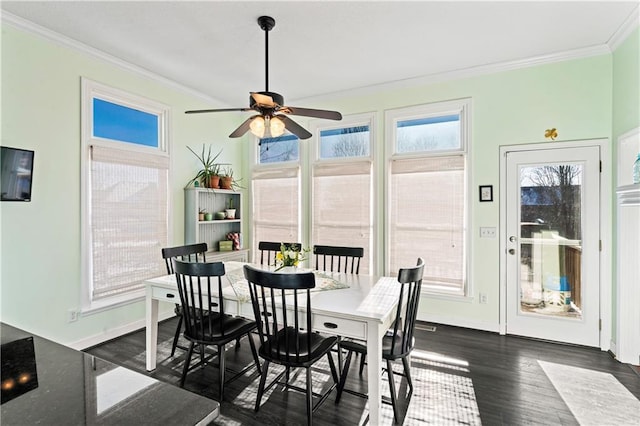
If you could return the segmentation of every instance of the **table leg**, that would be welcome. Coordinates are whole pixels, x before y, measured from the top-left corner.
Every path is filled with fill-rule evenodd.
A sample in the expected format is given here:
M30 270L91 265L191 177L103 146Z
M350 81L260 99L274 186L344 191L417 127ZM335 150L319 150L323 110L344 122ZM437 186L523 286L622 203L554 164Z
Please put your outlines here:
M367 329L367 373L368 385L369 425L379 425L381 420L381 388L382 382L381 378L382 360L382 349L381 345L382 339L382 324L369 323Z
M148 287L146 297L146 311L145 315L146 327L146 367L147 371L153 371L156 367L157 347L158 325L158 314L159 300L151 298L151 289Z

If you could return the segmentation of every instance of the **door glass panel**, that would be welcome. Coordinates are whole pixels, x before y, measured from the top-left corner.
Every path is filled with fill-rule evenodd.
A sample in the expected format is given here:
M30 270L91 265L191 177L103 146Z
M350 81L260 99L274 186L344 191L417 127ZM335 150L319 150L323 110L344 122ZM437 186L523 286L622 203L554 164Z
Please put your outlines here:
M520 285L519 312L527 314L552 316L560 318L581 319L581 282L583 171L583 166L579 164L548 164L543 165L519 167L520 186Z

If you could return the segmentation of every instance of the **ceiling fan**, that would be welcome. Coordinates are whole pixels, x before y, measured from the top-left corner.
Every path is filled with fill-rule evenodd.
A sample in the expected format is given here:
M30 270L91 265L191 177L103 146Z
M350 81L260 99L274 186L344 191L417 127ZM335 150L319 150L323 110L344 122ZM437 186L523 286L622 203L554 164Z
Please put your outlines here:
M186 111L186 114L235 111L255 111L259 113L250 117L228 136L232 138L242 137L249 130L259 138L276 137L282 135L287 130L301 139L308 139L312 134L287 116L294 115L336 120L342 120L342 115L336 111L324 110L285 106L283 96L277 93L269 91L268 80L268 33L275 25L275 20L268 16L260 16L257 21L260 27L265 33L265 91L257 92L250 92L250 103L248 108L236 108L214 109L194 110Z

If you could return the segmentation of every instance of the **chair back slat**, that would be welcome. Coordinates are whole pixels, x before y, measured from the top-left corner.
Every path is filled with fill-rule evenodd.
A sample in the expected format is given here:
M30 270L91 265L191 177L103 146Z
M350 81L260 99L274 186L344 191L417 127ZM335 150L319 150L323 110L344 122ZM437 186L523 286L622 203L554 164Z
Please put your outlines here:
M424 266L423 260L419 258L415 267L400 269L398 275L398 282L401 286L399 294L398 304L393 329L393 334L391 340L391 351L390 355L397 356L408 353L412 350L414 341L413 337L418 309Z
M173 263L173 269L175 273L185 322L185 335L194 340L201 341L207 340L214 335L225 336L224 317L225 309L222 294L222 277L226 273L223 262L207 263L188 262L174 258ZM221 315L213 315L209 313L218 311ZM213 298L217 296L218 302Z
M198 254L202 258L202 262L206 262L206 258L205 254L208 249L207 243L199 243L197 244L185 245L181 246L162 248L162 256L165 261L165 263L167 274L174 274L172 259L178 259L190 262L198 262Z
M360 247L326 246L325 245L314 245L313 252L315 256L315 269L318 270L333 272L339 272L355 274L359 274L360 261L364 254L364 249Z
M264 241L260 241L258 244L258 249L260 252L260 265L274 265L276 260L276 255L281 249L281 244L290 245L296 245L301 248L301 243L287 243Z
M312 333L310 289L315 287L315 277L313 273L273 273L244 265L244 274L249 286L252 304L261 343L273 357L282 357L282 361L287 362L294 360L298 362L301 358L311 353L311 340L308 336ZM305 297L305 307L304 312L300 297ZM302 314L305 315L305 322L301 323ZM287 309L287 300L292 301ZM301 330L303 323L307 329Z

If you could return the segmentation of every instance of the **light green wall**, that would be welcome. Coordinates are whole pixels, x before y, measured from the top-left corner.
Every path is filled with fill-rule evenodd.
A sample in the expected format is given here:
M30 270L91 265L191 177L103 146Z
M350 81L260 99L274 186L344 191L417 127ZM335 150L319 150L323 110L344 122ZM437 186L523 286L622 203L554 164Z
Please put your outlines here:
M203 142L224 149L221 160L240 166L242 155L242 142L230 141L227 136L231 128L238 126L241 116L186 116L182 111L206 106L202 100L63 46L3 24L2 29L2 145L35 150L34 176L32 201L25 203L0 203L1 225L1 320L64 343L69 343L112 330L143 318L144 301L80 318L77 322L67 323L68 309L79 309L81 304L80 149L81 145L80 134L80 76L164 103L171 107L171 146L172 150L171 191L173 210L172 243L183 244L183 187L198 169L198 161L184 146L200 147Z
M618 48L613 52L613 135L615 141L619 135L640 126L640 28L636 28Z
M544 138L545 129L556 127L559 134L557 141L566 141L597 138L611 138L611 104L612 73L611 54L593 57L457 80L330 101L323 106L339 110L344 114L377 111L378 127L376 146L377 161L381 164L384 153L384 111L389 109L461 98L472 98L471 192L471 262L472 300L463 302L440 298L426 298L421 302L420 309L422 318L443 320L455 324L497 330L499 319L499 239L479 239L479 226L499 226L499 146L541 142L552 144ZM477 194L478 185L494 185L494 201L490 203L478 203ZM478 304L478 292L487 293L488 304ZM383 204L379 203L378 217L383 218ZM381 189L377 194L382 197Z

